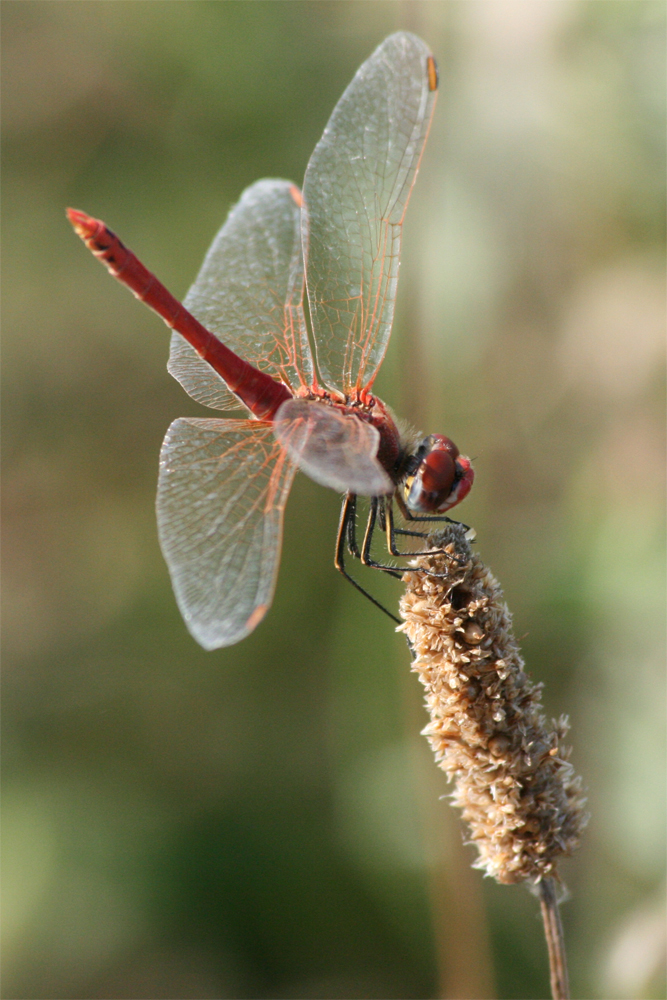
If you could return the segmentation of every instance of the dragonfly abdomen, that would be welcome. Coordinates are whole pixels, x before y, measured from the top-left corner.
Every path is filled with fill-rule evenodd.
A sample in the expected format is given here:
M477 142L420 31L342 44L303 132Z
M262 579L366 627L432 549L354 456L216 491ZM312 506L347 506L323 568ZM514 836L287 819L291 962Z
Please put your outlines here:
M251 365L228 348L196 319L139 260L104 223L79 210L68 209L67 214L72 226L90 250L107 268L111 274L161 317L167 326L179 333L225 382L228 387L258 419L271 420L282 403L293 395L285 385Z

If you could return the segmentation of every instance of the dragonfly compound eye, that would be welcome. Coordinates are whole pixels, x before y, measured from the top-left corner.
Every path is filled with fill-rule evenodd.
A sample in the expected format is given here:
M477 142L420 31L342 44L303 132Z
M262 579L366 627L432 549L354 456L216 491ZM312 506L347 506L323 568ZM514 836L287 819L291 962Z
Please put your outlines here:
M431 435L423 443L418 452L423 456L418 467L412 475L406 479L404 487L406 507L412 514L440 514L449 509L462 500L470 490L474 475L469 459L460 455L457 447L450 439L440 435Z

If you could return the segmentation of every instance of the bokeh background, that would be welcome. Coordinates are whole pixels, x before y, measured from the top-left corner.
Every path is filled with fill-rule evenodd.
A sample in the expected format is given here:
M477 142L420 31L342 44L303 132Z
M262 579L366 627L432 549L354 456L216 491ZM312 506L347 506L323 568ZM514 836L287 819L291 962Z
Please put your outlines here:
M4 184L4 996L27 998L242 998L547 997L549 977L536 900L524 889L483 881L420 731L427 720L404 640L331 567L339 498L299 475L287 508L284 554L274 607L260 628L239 646L206 655L189 637L178 614L157 542L153 508L160 440L172 418L204 413L165 372L168 336L159 321L106 276L67 227L63 208L71 203L107 220L180 297L185 293L216 230L245 186L265 175L300 179L329 113L359 64L388 33L403 27L420 33L438 56L442 83L436 117L406 224L397 321L377 392L419 428L448 433L476 462L477 482L460 515L477 530L479 551L503 583L532 677L543 681L546 713L571 715L575 766L588 787L591 825L579 853L561 869L572 897L563 910L575 997L664 997L664 589L663 582L665 7L653 2L201 2L21 2L3 3ZM371 576L374 593L395 608L401 584Z

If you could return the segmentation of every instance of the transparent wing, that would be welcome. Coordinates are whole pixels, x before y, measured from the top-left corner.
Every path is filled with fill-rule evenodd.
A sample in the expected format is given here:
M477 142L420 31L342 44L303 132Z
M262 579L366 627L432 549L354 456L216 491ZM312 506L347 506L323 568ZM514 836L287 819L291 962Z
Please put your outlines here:
M340 100L310 160L304 182L303 234L308 296L319 370L324 381L332 388L341 388L347 393L371 384L386 349L393 318L398 272L402 222L429 128L436 96L437 76L434 62L426 45L413 34L399 33L388 37L361 67Z
M380 437L377 429L354 414L346 414L332 406L312 400L295 399L285 401L277 412L274 424L275 435L299 467L316 482L339 491L371 496L393 494L396 488L377 458Z
M301 197L299 190L288 181L267 179L257 182L246 190L212 243L198 276L183 302L199 321L244 359L292 388L312 382L313 363L307 337L302 305L303 291L303 268L300 231ZM195 400L217 409L237 409L241 405L222 380L179 334L173 333L168 369Z
M246 636L260 622L271 604L280 557L283 511L296 467L273 435L272 424L255 420L179 419L171 424L161 450L157 503L157 514L160 543L170 572L177 601L189 631L206 650L231 645Z

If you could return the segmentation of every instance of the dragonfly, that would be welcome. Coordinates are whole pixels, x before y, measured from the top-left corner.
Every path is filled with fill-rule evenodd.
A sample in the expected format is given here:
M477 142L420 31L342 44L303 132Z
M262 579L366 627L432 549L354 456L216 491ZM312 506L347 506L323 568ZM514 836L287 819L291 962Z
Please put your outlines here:
M394 502L407 523L441 519L470 492L474 476L471 463L445 435L401 433L390 408L371 391L387 347L394 314L403 221L432 120L438 85L436 61L423 41L411 33L401 32L389 36L361 66L339 101L308 163L302 191L290 181L264 178L246 189L216 236L183 303L177 300L103 222L73 208L66 211L75 231L113 275L159 315L172 330L168 370L194 400L220 412L245 407L246 418L179 418L170 425L161 450L157 502L158 533L179 607L191 635L207 650L235 644L261 622L272 603L280 558L285 504L297 469L343 495L334 566L379 607L383 607L347 572L346 550L364 564L397 575L396 563L381 563L371 554L375 527L384 531L390 556L414 555L399 549L399 536L425 536L421 530L394 526ZM368 522L361 541L357 539L357 497L369 497ZM305 317L304 294L308 304L313 351Z

